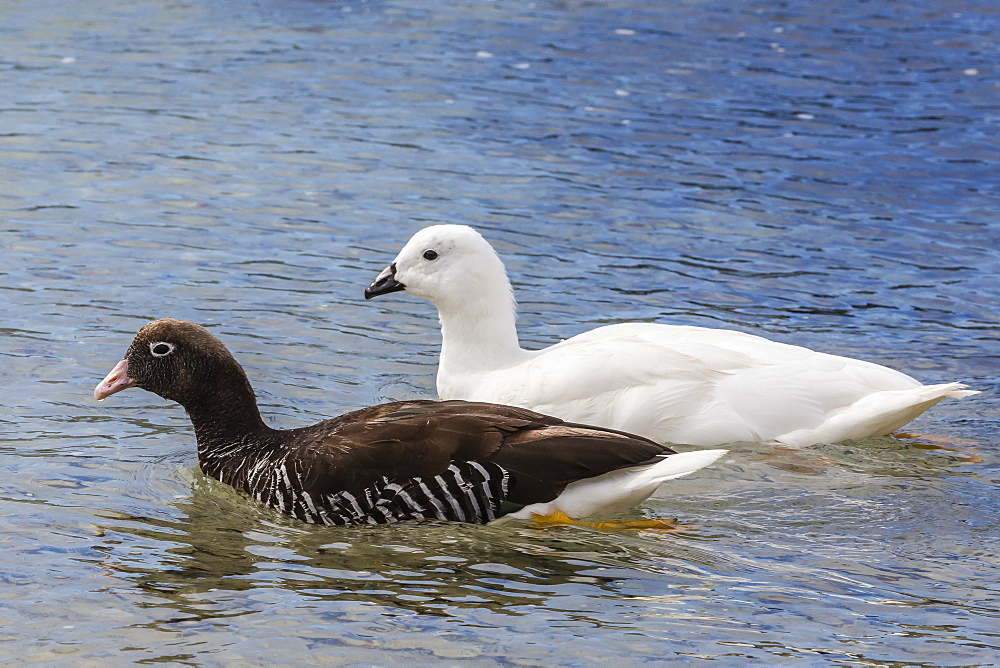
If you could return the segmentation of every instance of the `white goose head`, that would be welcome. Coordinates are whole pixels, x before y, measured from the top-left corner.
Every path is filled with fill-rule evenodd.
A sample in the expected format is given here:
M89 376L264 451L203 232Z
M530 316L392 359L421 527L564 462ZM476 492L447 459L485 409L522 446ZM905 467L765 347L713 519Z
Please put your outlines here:
M402 290L431 302L441 311L467 310L478 304L488 304L495 308L508 308L512 303L512 291L503 263L488 242L473 228L462 225L436 225L419 230L401 250L395 259L365 290L365 299Z

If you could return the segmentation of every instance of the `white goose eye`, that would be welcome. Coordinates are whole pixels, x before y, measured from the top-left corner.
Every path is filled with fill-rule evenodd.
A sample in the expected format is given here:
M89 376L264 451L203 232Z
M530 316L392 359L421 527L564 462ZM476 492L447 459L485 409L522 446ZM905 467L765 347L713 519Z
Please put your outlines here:
M434 249L429 249L424 252L422 256L425 260L432 261L436 259L439 255Z
M163 357L171 353L175 349L175 345L173 343L163 342L155 342L150 344L150 351L154 357Z

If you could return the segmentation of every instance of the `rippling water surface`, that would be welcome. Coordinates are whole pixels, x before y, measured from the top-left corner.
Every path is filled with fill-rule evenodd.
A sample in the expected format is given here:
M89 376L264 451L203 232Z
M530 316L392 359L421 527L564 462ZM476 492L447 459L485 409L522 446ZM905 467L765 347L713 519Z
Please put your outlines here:
M997 72L1000 13L993 3L539 2L92 2L70 5L45 0L0 6L0 375L0 661L103 662L170 661L189 664L475 662L520 665L661 661L989 664L1000 660L1000 481L997 428L1000 99ZM537 347L602 323L639 319L735 328L896 367L929 382L963 380L984 394L940 405L911 426L917 438L815 446L796 453L738 444L721 464L664 487L632 515L676 517L698 529L682 534L421 524L345 530L304 525L261 508L197 472L192 432L181 409L137 390L98 405L89 394L147 320L168 315L202 322L223 338L247 368L271 424L291 427L383 400L432 396L439 339L432 307L401 294L366 304L361 291L416 229L437 222L465 222L480 228L506 258L520 300L522 341Z

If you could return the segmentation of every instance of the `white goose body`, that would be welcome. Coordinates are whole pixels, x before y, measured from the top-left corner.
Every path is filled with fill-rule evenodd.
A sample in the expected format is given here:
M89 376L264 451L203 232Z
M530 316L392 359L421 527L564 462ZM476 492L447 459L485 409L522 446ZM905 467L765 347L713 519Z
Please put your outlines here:
M419 231L366 292L366 297L402 289L433 302L439 311L443 339L437 382L439 398L494 402L524 407L572 421L590 423L643 435L659 442L709 446L742 441L773 442L795 447L892 433L947 396L957 398L976 393L958 382L926 386L910 376L874 363L818 352L736 331L649 323L627 323L600 327L538 351L522 350L517 339L514 298L503 264L490 245L471 227L441 224Z

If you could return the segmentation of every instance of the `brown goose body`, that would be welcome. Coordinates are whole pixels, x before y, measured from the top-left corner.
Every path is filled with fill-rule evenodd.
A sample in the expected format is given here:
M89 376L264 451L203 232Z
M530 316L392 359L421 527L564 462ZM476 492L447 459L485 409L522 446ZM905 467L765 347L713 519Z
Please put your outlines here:
M464 401L403 401L368 407L299 429L275 430L263 423L246 373L221 342L200 325L166 318L147 324L135 337L124 358L93 392L98 400L135 385L181 404L191 418L197 438L199 463L205 473L284 513L307 521L326 524L371 524L423 518L484 523L517 508L554 501L569 485L623 470L645 470L674 454L672 450L647 439L611 430L569 423L522 408Z

